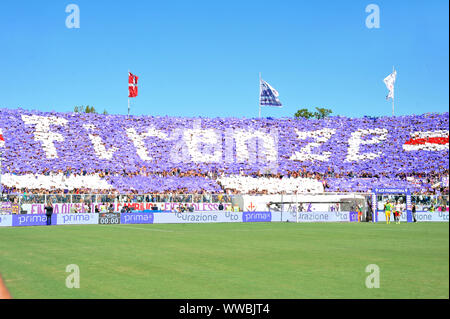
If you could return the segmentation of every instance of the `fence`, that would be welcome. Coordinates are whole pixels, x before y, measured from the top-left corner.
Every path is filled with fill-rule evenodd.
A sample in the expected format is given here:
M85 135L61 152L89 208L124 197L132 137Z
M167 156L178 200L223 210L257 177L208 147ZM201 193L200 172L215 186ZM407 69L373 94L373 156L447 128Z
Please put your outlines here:
M49 201L70 207L71 204L85 204L89 205L112 204L117 208L117 204L134 203L147 204L158 203L162 207L173 209L174 205L181 204L194 205L198 207L209 207L212 211L220 202L239 206L240 211L249 211L258 200L262 203L257 209L265 208L268 202L278 202L279 211L288 211L294 206L315 203L327 204L331 207L336 204L336 211L347 211L354 210L354 205L361 205L365 211L372 199L370 193L320 193L314 194L308 193L303 194L263 195L250 195L202 194L133 194L129 195L83 194L2 194L1 198L2 206L2 212L11 210L11 204L14 208L12 212L17 213L24 212L23 207L28 209L32 205L43 205ZM428 211L447 210L449 205L449 195L411 195L411 202L415 203L418 211ZM388 199L396 201L402 200L401 195L386 195L377 196L378 208ZM359 200L349 201L342 198L359 198ZM251 199L242 200L247 197ZM277 209L276 205L271 207Z
M66 194L62 195L34 194L4 194L2 197L2 202L6 202L26 204L31 203L40 204L44 204L50 201L54 203L112 203L116 201L121 202L128 202L132 203L139 202L171 202L194 203L217 203L223 201L231 201L231 198L235 195L215 194L143 194L121 195L91 194Z
M49 202L56 204L62 205L83 204L96 206L102 204L115 204L116 208L118 203L159 203L200 204L204 203L207 204L232 203L235 196L218 194L143 194L121 195L89 194L66 194L62 195L34 194L3 194L1 197L2 211L7 211L11 210L11 205L18 208L14 209L18 212L23 212L23 208L32 205L43 205Z

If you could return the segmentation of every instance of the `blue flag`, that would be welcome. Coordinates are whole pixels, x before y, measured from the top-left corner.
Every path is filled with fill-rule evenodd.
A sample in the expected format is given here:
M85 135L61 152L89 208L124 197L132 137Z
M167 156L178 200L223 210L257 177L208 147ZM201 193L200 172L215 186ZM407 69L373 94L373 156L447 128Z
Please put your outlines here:
M260 106L272 106L281 107L282 105L279 99L278 98L279 95L277 91L272 87L268 83L261 79L260 82Z

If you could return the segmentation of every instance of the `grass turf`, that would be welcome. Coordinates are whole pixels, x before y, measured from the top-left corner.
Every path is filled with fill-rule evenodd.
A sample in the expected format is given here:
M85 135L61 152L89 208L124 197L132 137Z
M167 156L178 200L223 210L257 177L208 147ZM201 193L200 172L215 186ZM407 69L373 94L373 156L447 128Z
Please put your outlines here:
M220 224L93 225L51 226L0 228L0 273L14 298L245 298L444 298L449 299L449 223L389 224L349 223L224 223ZM380 267L380 288L369 289L364 286L368 274L365 270L370 263ZM68 264L77 264L80 269L80 288L65 288Z

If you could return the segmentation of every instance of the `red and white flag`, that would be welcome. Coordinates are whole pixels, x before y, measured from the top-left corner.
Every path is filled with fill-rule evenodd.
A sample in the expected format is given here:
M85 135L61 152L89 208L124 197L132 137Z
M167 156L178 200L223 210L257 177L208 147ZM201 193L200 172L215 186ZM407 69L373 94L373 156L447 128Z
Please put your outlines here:
M5 141L3 135L2 129L0 129L0 147L4 147L5 145Z
M412 134L410 139L404 143L403 148L406 151L417 151L421 150L432 151L443 151L449 149L449 130L438 130L436 131L432 131L416 132Z
M134 75L130 72L129 72L128 76L128 80L129 96L127 96L132 98L137 96L138 94L138 85L137 87L138 81L138 76Z

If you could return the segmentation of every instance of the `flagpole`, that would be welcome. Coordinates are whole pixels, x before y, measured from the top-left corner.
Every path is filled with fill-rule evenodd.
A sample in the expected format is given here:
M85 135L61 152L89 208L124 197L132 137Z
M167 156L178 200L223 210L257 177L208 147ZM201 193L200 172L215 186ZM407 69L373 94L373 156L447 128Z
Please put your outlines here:
M392 101L392 115L395 116L394 113L394 102L395 94L393 94ZM395 69L393 65L393 74L395 70ZM393 90L394 92L394 88L393 86Z
M130 108L130 102L129 93L128 95L128 116L129 118ZM130 72L128 68L128 77L130 74ZM129 84L128 85L129 87Z
M260 87L259 94L259 118L261 118L261 72L259 72L259 89Z

